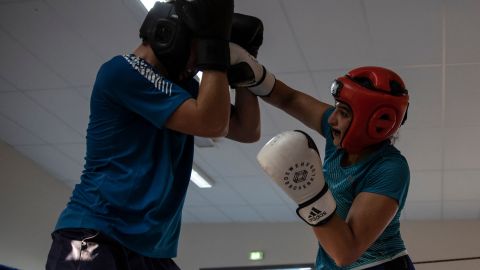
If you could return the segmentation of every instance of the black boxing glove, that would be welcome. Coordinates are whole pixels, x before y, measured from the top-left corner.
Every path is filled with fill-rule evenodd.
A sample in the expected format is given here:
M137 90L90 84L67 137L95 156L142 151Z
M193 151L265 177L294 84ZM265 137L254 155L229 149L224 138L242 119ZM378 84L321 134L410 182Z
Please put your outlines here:
M197 68L200 70L215 70L226 71L229 65L229 43L231 31L231 27L234 5L234 0L176 0L175 7L181 21L191 30L196 41L195 45L197 53Z
M232 20L231 37L230 42L237 44L244 48L248 53L256 58L258 54L258 51L263 42L263 33L264 29L262 21L258 18L253 16L241 14L239 13L234 13Z
M263 42L263 24L261 20L256 17L251 16L238 13L234 13L232 21L231 42L236 44L245 49L248 53L254 57L256 57L259 49ZM252 70L245 62L235 63L231 61L231 65L227 71L227 75L229 83L232 88L242 87L249 84L247 82L255 82L255 75ZM230 56L232 59L232 54Z

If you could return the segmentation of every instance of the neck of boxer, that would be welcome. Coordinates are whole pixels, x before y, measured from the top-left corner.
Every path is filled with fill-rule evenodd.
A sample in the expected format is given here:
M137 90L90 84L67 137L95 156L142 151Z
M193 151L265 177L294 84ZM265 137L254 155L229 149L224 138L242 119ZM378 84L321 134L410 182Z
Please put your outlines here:
M138 57L141 58L151 65L157 68L161 73L166 75L167 71L160 62L155 55L153 51L150 46L146 43L142 43L135 49L133 53Z
M371 154L377 150L381 145L381 143L377 144L376 144L365 147L363 150L358 153L350 153L345 151L345 152L342 158L341 163L342 166L349 166L357 163L368 157Z

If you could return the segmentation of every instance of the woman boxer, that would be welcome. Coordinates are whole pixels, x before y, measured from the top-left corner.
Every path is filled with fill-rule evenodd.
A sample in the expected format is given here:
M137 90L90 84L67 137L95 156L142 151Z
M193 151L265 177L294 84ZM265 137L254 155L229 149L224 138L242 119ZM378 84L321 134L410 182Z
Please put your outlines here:
M266 172L298 205L297 214L312 227L319 244L315 269L414 269L400 234L400 216L407 197L410 174L406 159L392 144L393 137L406 119L409 97L403 81L395 72L381 67L360 67L335 80L330 90L335 100L335 107L285 85L271 74L240 48L236 48L231 54L243 60L255 75L255 82L241 81L237 83L248 87L255 94L262 97L264 101L286 112L326 138L325 159L322 172L322 163L314 142L305 132L291 131L280 134L268 142L258 154L258 161Z

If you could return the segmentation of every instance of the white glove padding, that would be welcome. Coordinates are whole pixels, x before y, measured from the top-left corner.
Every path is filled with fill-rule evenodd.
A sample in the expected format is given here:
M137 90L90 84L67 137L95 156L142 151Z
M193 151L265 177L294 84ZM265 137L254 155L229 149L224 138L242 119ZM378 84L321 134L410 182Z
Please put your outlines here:
M281 133L270 140L260 151L257 156L257 159L264 171L286 192L288 196L298 204L297 213L304 221L310 225L315 226L326 223L335 212L336 208L336 203L327 185L324 180L322 162L316 146L312 139L309 135L302 131L295 130Z
M231 65L228 69L228 75L229 83L233 88L240 87L246 87L253 93L258 96L268 96L271 92L275 83L275 78L273 74L266 70L264 66L258 63L257 60L244 49L235 43L230 43L230 63Z

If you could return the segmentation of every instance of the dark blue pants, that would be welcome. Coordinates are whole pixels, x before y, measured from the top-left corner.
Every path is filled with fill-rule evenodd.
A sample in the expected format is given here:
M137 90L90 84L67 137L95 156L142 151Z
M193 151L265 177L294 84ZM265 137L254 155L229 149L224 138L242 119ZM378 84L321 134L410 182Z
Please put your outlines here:
M368 270L413 270L415 269L413 264L409 256L405 255L385 263L371 268L368 268Z
M94 230L83 229L56 230L52 235L53 240L46 264L46 270L180 270L173 260L168 258L164 259L151 258L143 256L125 248L117 242Z

